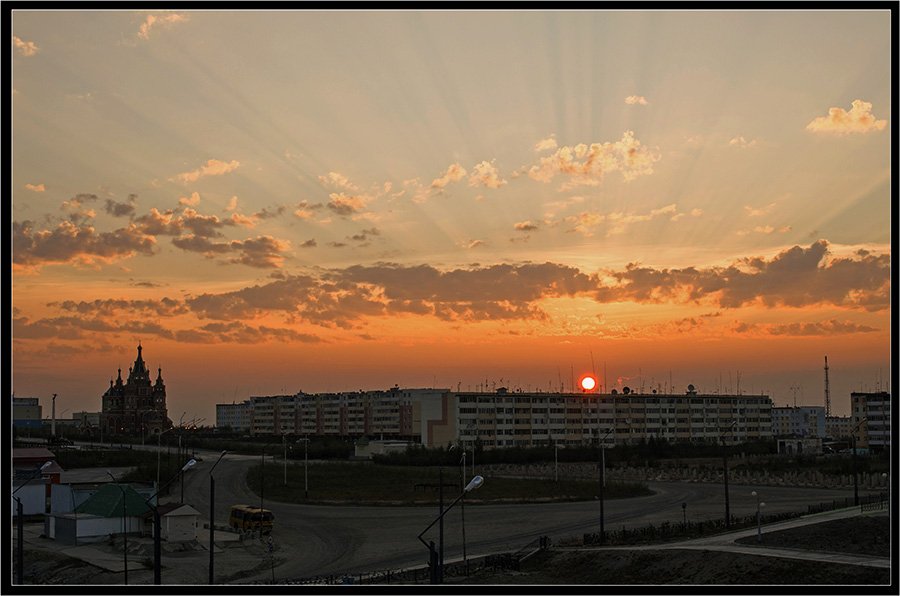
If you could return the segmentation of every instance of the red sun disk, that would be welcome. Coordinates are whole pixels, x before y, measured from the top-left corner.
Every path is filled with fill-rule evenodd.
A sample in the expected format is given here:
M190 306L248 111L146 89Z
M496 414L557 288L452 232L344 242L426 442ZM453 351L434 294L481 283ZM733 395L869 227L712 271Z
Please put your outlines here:
M581 385L584 390L588 391L594 389L596 386L596 381L590 376L585 376L581 381Z

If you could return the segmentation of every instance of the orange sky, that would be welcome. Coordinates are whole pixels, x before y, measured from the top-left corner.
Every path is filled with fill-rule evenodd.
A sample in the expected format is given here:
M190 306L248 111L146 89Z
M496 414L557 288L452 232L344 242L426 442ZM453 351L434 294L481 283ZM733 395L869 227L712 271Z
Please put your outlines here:
M135 360L138 341L152 370L161 365L172 418L214 420L214 404L265 394L407 387L566 389L592 368L607 388L765 392L778 404L824 405L824 357L828 356L834 413L849 413L849 391L887 389L891 375L891 23L887 11L728 12L254 12L14 11L12 71L12 362L14 395L40 397L49 415L49 398L58 393L57 411L97 410L109 380Z

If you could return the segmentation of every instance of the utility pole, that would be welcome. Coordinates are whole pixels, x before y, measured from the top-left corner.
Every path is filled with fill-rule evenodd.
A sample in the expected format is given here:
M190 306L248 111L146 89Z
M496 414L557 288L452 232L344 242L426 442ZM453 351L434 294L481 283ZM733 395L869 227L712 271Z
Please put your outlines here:
M825 393L825 413L826 419L831 416L831 406L830 393L828 371L829 369L827 360L827 356L825 356L825 364L824 368L825 374L825 383L824 387Z

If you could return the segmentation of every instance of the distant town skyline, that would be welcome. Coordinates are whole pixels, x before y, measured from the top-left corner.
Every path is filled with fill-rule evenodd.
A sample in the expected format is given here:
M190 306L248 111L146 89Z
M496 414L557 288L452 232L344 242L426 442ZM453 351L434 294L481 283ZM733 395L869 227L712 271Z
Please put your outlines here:
M215 420L215 405L262 395L370 390L394 386L473 389L480 384L546 391L593 371L603 390L630 388L766 393L780 405L824 405L824 358L828 356L833 413L848 415L850 391L889 389L891 375L892 107L890 10L592 11L13 10L11 71L12 389L17 397L39 397L48 416L50 395L57 393L57 412L97 411L110 379L133 363L139 341L152 373L161 367L172 418Z

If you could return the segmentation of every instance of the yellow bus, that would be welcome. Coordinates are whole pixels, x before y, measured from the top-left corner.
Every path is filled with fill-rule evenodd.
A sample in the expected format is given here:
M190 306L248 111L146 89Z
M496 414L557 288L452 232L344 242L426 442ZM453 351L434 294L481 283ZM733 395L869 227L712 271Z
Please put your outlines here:
M231 507L229 518L229 525L236 530L243 531L254 531L261 529L263 533L268 533L273 529L274 521L274 515L271 511L248 505L236 505Z

